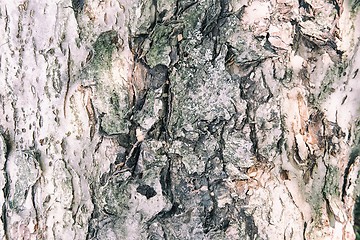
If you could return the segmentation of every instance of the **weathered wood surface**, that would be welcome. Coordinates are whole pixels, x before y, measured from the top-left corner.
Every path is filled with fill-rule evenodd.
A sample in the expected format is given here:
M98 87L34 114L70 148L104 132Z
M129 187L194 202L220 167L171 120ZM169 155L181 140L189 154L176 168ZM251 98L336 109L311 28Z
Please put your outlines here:
M252 1L224 0L118 0L8 1L0 1L0 120L0 203L2 210L0 221L0 236L4 239L313 239L354 239L354 206L358 194L359 144L359 26L358 1L288 0Z

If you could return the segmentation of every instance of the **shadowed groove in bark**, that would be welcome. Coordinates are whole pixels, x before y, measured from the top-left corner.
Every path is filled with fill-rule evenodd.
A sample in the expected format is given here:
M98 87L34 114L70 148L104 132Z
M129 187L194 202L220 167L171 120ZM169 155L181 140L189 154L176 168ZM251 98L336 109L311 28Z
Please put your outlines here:
M8 232L9 226L8 224L7 213L9 209L8 202L9 197L10 193L10 179L9 174L7 170L7 166L8 158L10 151L14 149L12 147L10 144L10 136L7 134L2 134L2 126L1 129L0 136L2 139L2 141L5 146L3 146L5 150L4 157L5 157L5 161L3 167L5 171L4 172L5 182L2 191L4 195L5 200L3 204L2 205L1 215L1 219L3 223L4 236L6 239L10 239L9 233Z
M344 172L343 179L343 183L341 191L341 199L344 203L344 197L346 196L347 188L349 187L348 184L348 180L350 168L352 167L357 157L359 157L360 153L360 145L359 147L360 141L359 134L358 130L360 122L359 119L355 124L356 129L355 136L355 141L353 148L350 153L348 162ZM360 224L360 222L358 223L356 223L354 220L354 224L359 224Z
M360 238L360 197L357 197L355 205L353 215L354 213L354 228L356 236L356 240L359 240Z

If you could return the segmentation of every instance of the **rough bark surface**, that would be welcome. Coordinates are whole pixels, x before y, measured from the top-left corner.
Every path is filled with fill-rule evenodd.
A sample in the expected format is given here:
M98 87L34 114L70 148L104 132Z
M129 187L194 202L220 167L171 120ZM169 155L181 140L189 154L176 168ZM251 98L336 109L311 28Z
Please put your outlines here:
M305 239L355 239L354 224L354 205L359 194L358 173L360 167L359 122L359 71L360 66L358 1L325 0L133 0L78 0L34 1L6 0L0 2L0 122L0 203L2 207L0 222L0 239Z

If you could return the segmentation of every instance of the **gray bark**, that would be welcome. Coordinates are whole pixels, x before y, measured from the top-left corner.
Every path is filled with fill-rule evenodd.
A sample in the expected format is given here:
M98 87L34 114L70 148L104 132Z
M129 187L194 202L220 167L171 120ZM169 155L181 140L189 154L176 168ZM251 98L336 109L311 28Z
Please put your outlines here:
M308 239L355 239L354 224L354 209L359 190L358 177L359 161L359 65L359 18L357 1L311 1L279 0L262 1L208 0L92 0L22 1L0 2L0 169L0 203L2 207L0 222L1 239Z

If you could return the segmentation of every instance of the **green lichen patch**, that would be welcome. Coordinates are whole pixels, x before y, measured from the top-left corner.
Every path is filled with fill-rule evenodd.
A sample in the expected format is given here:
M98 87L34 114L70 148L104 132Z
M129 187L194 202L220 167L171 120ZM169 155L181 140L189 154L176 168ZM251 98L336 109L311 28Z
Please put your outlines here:
M324 206L328 206L329 219L333 218L333 211L332 207L335 202L339 201L340 195L339 185L340 175L339 169L335 166L330 165L325 167L327 168L326 173L319 172L319 168L315 170L310 190L305 190L307 186L303 186L304 190L306 193L306 200L310 205L314 215L314 223L317 225L322 224L324 217Z
M130 124L125 118L129 108L129 102L127 93L125 89L120 88L113 83L108 83L105 81L101 81L96 87L96 95L93 101L95 108L96 108L101 119L101 130L110 135L111 134L125 133L128 131Z
M109 69L111 67L112 59L113 52L117 50L117 48L119 45L119 37L116 31L111 30L106 32L101 33L95 42L93 46L94 54L91 64L91 67L96 69L99 70L105 68Z
M335 91L334 87L337 82L337 80L341 78L344 72L347 67L347 65L343 63L337 63L339 64L335 64L329 68L326 72L324 79L323 79L319 90L318 97L320 101L326 99L329 95Z
M129 124L125 117L129 110L128 88L123 79L120 79L117 67L121 64L118 60L119 48L121 41L116 31L111 30L101 33L93 45L93 55L88 64L80 75L82 82L84 86L90 86L94 88L92 103L100 119L101 129L104 133L109 134L127 133Z
M170 62L169 54L171 50L170 44L171 34L172 30L173 32L173 26L171 25L160 25L156 26L151 37L152 41L152 45L148 52L146 56L148 64L152 67L157 66L155 65L161 64L168 65Z
M102 188L100 191L100 195L103 200L101 203L101 207L105 210L104 211L111 215L120 216L126 213L126 210L130 207L129 198L132 186L129 182L125 181L122 182L110 180L107 188Z
M31 187L34 185L40 176L40 172L41 172L38 160L40 155L34 151L18 151L16 157L15 162L17 170L10 173L9 178L14 184L13 192L10 192L9 203L10 208L18 212L22 211L23 206Z
M359 9L360 5L360 1L358 0L351 0L347 2L348 4L351 8L352 14L355 15Z
M80 77L84 85L87 85L96 81L101 77L101 73L105 71L110 71L113 61L113 57L114 53L116 53L118 49L120 44L120 40L118 35L116 31L110 30L112 31L107 31L100 34L93 45L93 50L89 54L87 61L89 61L88 65L83 69L81 70Z
M340 196L339 185L340 173L338 168L330 165L327 170L326 178L325 183L323 190L323 192L325 195L338 196L338 197Z

